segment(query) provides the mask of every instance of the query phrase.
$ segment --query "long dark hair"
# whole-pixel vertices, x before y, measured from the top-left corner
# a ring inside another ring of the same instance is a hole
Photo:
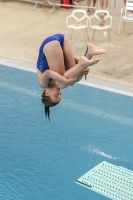
[[[50,106],[51,107],[52,107],[58,104],[60,102],[54,103],[50,97],[45,95],[45,91],[46,91],[45,89],[42,95],[41,94],[42,99],[41,100],[44,105],[44,109],[46,118],[48,118],[50,122]]]

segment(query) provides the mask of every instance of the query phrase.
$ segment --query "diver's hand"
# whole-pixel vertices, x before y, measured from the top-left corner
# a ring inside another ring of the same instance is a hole
[[[89,72],[90,68],[89,67],[85,69],[82,71],[83,76],[84,74],[85,76],[85,80],[87,80],[87,76]]]

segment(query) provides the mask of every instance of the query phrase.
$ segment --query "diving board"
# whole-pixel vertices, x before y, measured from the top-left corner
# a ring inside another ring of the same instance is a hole
[[[86,173],[77,179],[76,178],[76,183],[77,183],[85,187],[109,198],[113,200],[133,200],[133,171],[127,169],[116,165],[106,161],[103,161],[91,169]]]

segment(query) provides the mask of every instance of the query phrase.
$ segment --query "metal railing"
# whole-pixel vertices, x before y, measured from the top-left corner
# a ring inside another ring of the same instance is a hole
[[[96,5],[96,7],[91,7],[93,6],[88,7],[86,4],[86,0],[78,0],[78,3],[77,0],[74,1],[74,5],[66,4],[58,3],[62,0],[53,0],[53,3],[52,0],[42,0],[44,1],[36,0],[19,0],[23,2],[33,3],[35,4],[33,8],[34,10],[37,6],[38,5],[44,5],[46,4],[52,7],[51,13],[52,12],[53,12],[56,7],[58,10],[58,7],[65,7],[78,8],[82,8],[86,9],[88,8],[101,9],[100,5],[100,1],[98,0],[97,0]],[[109,5],[107,9],[110,10],[111,10],[115,9],[116,5],[116,0],[109,0]],[[2,0],[4,1],[6,0]]]

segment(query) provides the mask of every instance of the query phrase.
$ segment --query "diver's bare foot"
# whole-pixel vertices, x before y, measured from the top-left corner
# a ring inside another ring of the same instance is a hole
[[[90,66],[97,64],[100,60],[100,58],[94,59],[95,60],[90,60],[84,56],[81,56],[79,62],[80,66],[83,67],[84,67],[84,69]]]
[[[87,58],[90,59],[95,55],[97,55],[106,54],[106,50],[100,47],[96,46],[92,44],[88,44],[87,48],[88,46],[88,51],[86,55]]]

